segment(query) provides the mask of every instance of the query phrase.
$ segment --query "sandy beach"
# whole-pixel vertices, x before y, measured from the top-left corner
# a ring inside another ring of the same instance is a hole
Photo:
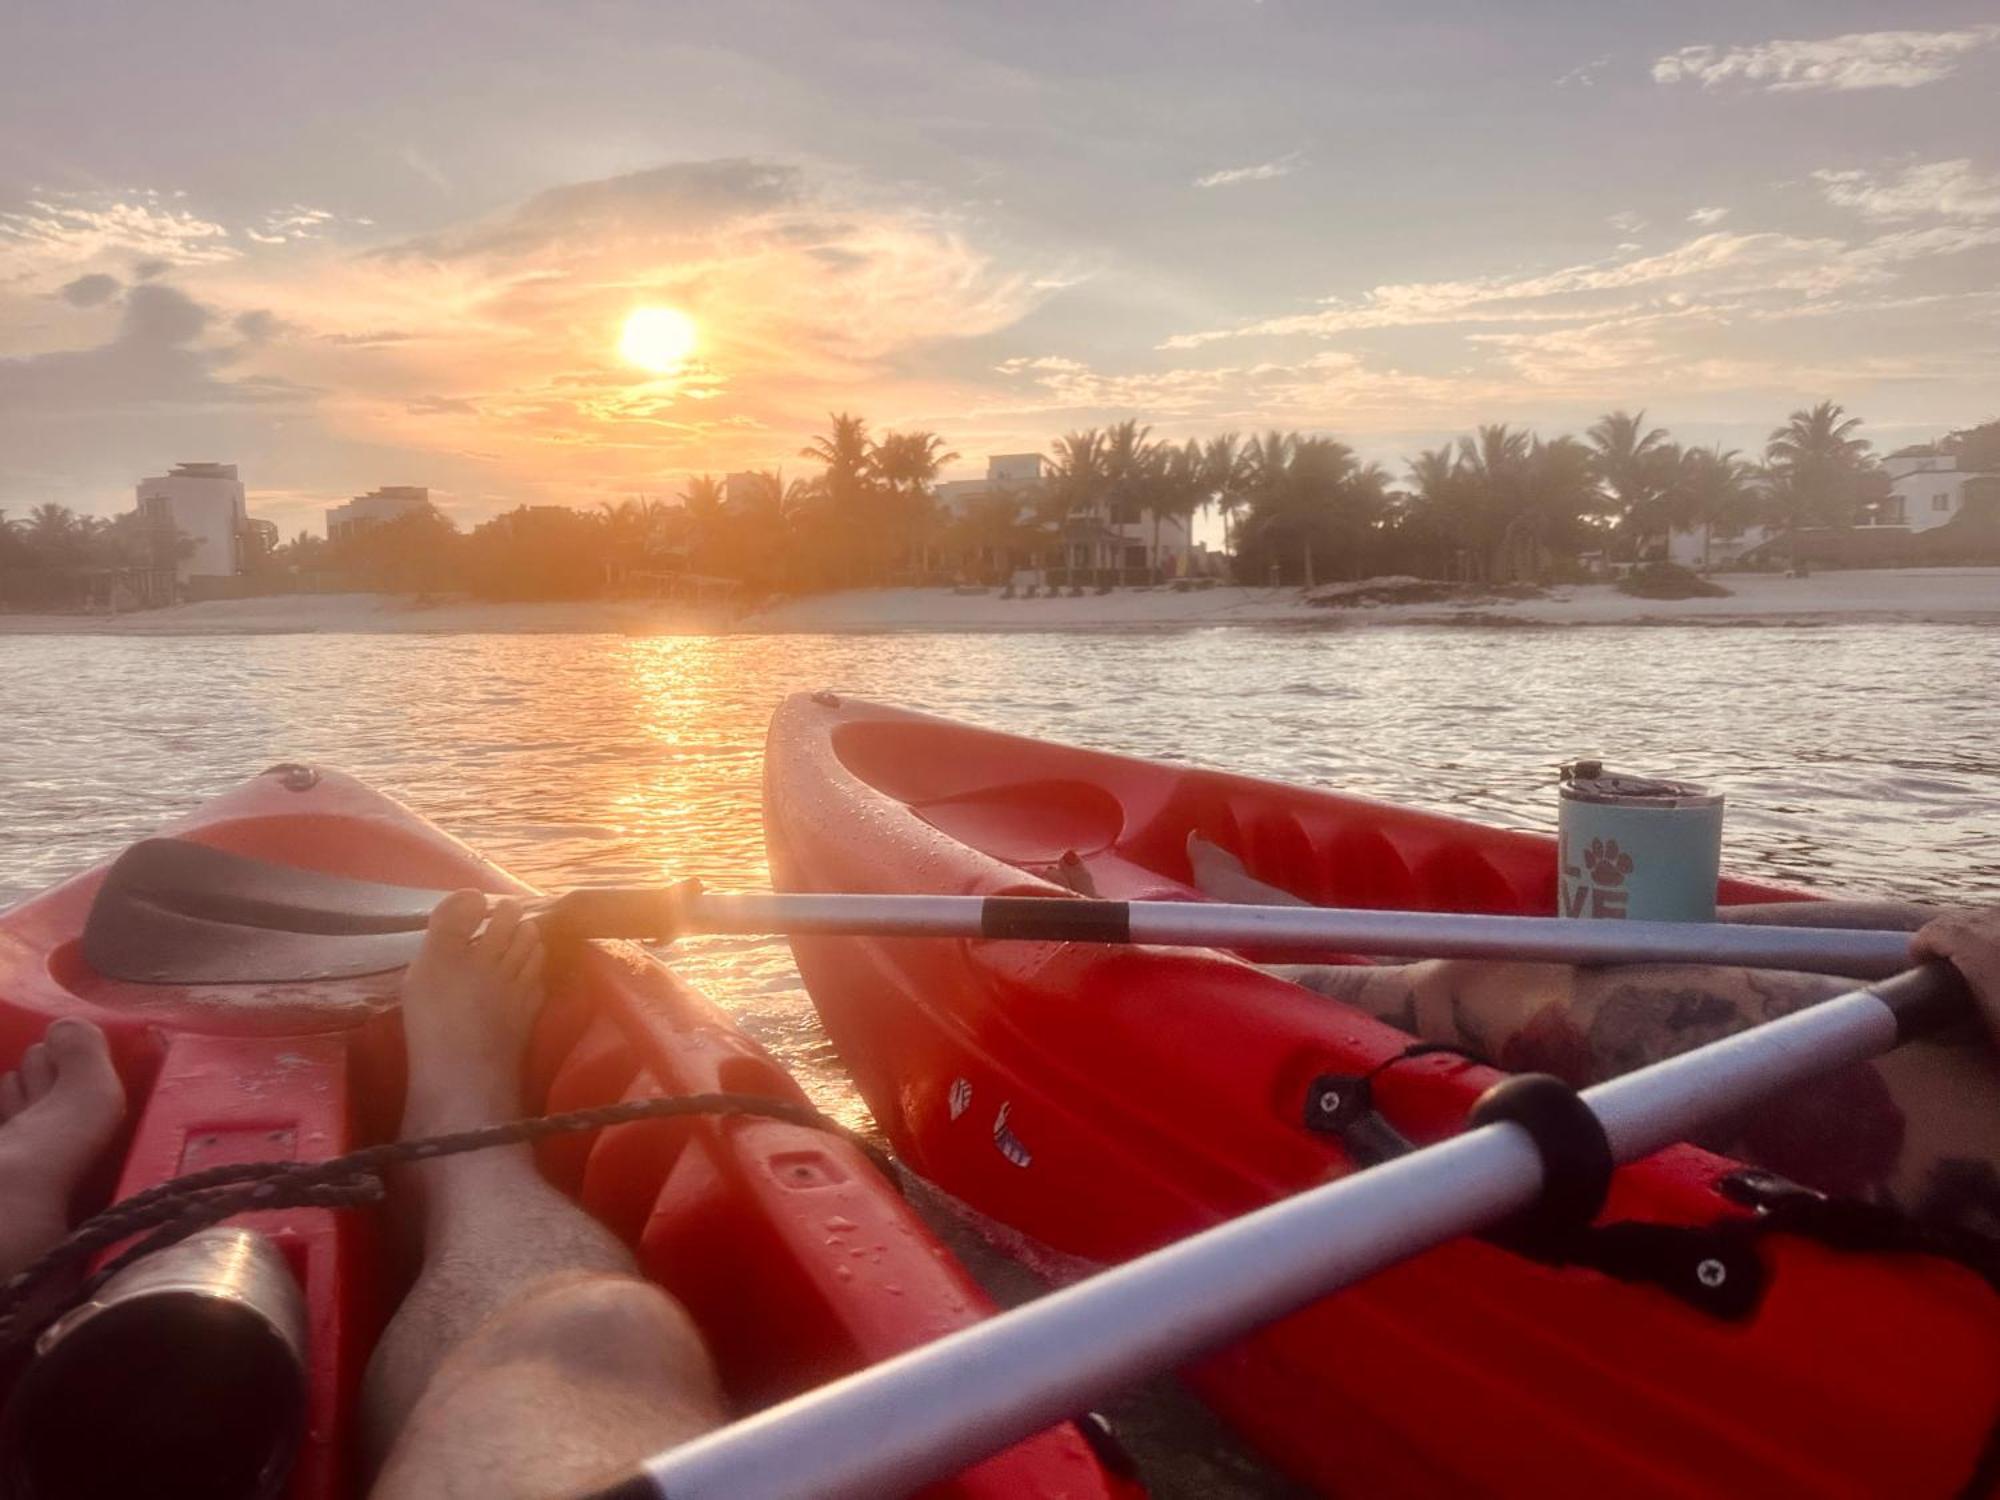
[[[1080,597],[1005,598],[998,590],[971,593],[919,588],[854,590],[783,601],[747,612],[630,600],[535,603],[435,602],[372,594],[282,595],[194,604],[117,616],[0,614],[0,634],[194,635],[297,633],[474,634],[595,634],[844,633],[891,631],[1028,631],[1187,628],[1232,625],[1453,625],[1536,626],[1884,622],[2000,623],[2000,567],[1826,572],[1805,578],[1749,574],[1722,576],[1728,596],[1665,601],[1634,598],[1607,584],[1560,586],[1532,598],[1511,598],[1470,587],[1448,590],[1406,579],[1330,584],[1315,590],[1221,587],[1202,590],[1140,589]]]

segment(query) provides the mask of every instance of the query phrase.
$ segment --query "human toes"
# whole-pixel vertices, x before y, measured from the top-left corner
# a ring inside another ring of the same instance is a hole
[[[18,1072],[10,1071],[4,1077],[0,1077],[0,1123],[10,1120],[26,1108],[27,1100],[22,1080]]]
[[[66,1017],[52,1023],[42,1044],[53,1067],[53,1088],[95,1096],[100,1103],[114,1098],[121,1109],[124,1093],[105,1035],[96,1025],[78,1018]]]
[[[56,1081],[56,1063],[45,1042],[39,1042],[30,1046],[23,1054],[18,1069],[27,1101],[31,1104],[46,1094]]]
[[[506,957],[513,942],[523,925],[523,903],[516,898],[504,897],[494,902],[483,931],[473,940],[472,949],[475,956],[498,969],[504,970]]]
[[[427,924],[427,933],[433,941],[463,943],[471,941],[486,911],[486,898],[482,892],[465,889],[455,891],[441,900],[434,909]]]
[[[543,948],[539,926],[531,917],[520,921],[515,927],[506,949],[498,960],[497,967],[504,976],[512,979],[524,974],[530,964],[538,960]]]

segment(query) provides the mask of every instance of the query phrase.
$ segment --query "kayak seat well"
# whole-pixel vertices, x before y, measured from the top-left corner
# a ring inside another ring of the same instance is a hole
[[[1443,819],[1364,804],[1365,817],[1343,809],[1274,801],[1258,786],[1200,772],[1188,772],[1157,812],[1123,839],[1119,853],[1172,878],[1196,883],[1186,849],[1190,833],[1232,854],[1253,880],[1286,892],[1306,904],[1385,910],[1439,910],[1521,915],[1555,912],[1555,863],[1541,847],[1469,843]]]
[[[912,810],[928,824],[951,837],[1011,864],[1051,864],[1072,851],[1085,858],[1111,847],[1123,830],[1124,810],[1116,798],[1099,786],[1076,780],[1037,780],[992,786],[941,799],[912,804]]]

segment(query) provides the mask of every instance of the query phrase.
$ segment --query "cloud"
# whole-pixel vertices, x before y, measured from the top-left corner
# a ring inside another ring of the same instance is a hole
[[[95,273],[76,278],[60,287],[56,295],[73,307],[88,308],[100,305],[115,296],[122,284],[114,277],[107,274]]]
[[[1555,84],[1559,88],[1577,87],[1582,88],[1594,87],[1600,74],[1611,62],[1610,54],[1605,54],[1592,59],[1574,68],[1557,79]]]
[[[695,240],[732,222],[798,208],[806,199],[805,177],[797,167],[743,158],[672,164],[609,178],[562,186],[539,193],[503,215],[388,247],[376,253],[387,258],[449,261],[537,253],[590,239],[643,242],[662,248]],[[788,222],[782,232],[811,240],[810,222]]]
[[[1207,189],[1277,179],[1291,174],[1303,164],[1303,153],[1293,152],[1274,160],[1255,165],[1217,170],[1195,178],[1192,184],[1198,188]]]
[[[1722,221],[1730,212],[1729,208],[1717,206],[1704,206],[1693,209],[1687,216],[1687,221],[1702,227],[1712,227]]]
[[[1983,24],[1952,31],[1889,31],[1847,34],[1820,40],[1775,40],[1743,47],[1689,46],[1655,60],[1651,76],[1661,84],[1695,83],[1711,91],[1730,84],[1772,92],[1839,91],[1889,87],[1912,88],[1938,81],[1954,73],[1969,55],[2000,42],[2000,25]]]
[[[1753,309],[1831,297],[1836,292],[1890,283],[1916,263],[1976,251],[2000,242],[2000,226],[1963,224],[1891,231],[1858,241],[1767,232],[1708,232],[1665,251],[1641,255],[1634,246],[1611,257],[1534,274],[1381,285],[1357,299],[1327,298],[1317,310],[1262,319],[1231,328],[1178,334],[1162,342],[1161,350],[1187,350],[1231,339],[1256,336],[1332,336],[1373,329],[1579,322],[1656,311],[1668,314],[1700,306]]]
[[[50,194],[30,200],[21,211],[0,212],[0,281],[28,278],[55,268],[79,266],[104,255],[130,253],[174,267],[224,262],[240,254],[230,243],[229,229],[172,204],[155,191],[121,196]]]
[[[547,190],[498,213],[350,255],[311,240],[242,261],[229,275],[235,305],[267,308],[299,332],[258,348],[257,365],[328,393],[322,415],[348,441],[453,457],[461,484],[560,499],[634,492],[678,466],[718,469],[781,463],[804,433],[867,391],[871,413],[888,426],[930,410],[952,345],[999,331],[1078,278],[1071,266],[1000,255],[973,242],[979,226],[960,211],[910,202],[855,176],[830,180],[783,163],[729,159],[676,164]],[[619,330],[635,306],[669,305],[687,312],[701,332],[696,358],[668,378],[635,369],[617,357]]]
[[[232,326],[243,339],[253,344],[266,342],[287,329],[285,323],[268,309],[251,309],[238,314],[232,321]]]
[[[210,311],[173,287],[156,283],[134,287],[126,294],[119,327],[109,342],[92,348],[54,351],[21,359],[0,360],[0,414],[95,411],[155,405],[215,405],[278,400],[299,394],[281,382],[265,378],[227,379],[220,374],[235,352],[203,341],[214,320]]]
[[[1647,220],[1636,211],[1626,210],[1607,216],[1606,223],[1625,234],[1631,234],[1646,226]]]
[[[1929,215],[1975,219],[2000,217],[2000,173],[1979,172],[1968,158],[1909,165],[1891,177],[1862,169],[1839,170],[1823,169],[1812,173],[1829,203],[1855,210],[1870,219],[1892,221]]]

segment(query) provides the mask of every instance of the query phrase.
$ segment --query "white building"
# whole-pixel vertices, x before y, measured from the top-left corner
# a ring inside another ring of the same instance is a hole
[[[987,475],[982,479],[941,482],[934,487],[935,498],[954,520],[962,517],[975,501],[997,493],[1010,492],[1018,495],[1026,506],[1040,491],[1044,482],[1042,454],[991,455],[987,461]]]
[[[326,511],[326,527],[329,541],[337,541],[364,528],[432,510],[428,488],[421,486],[384,486]]]
[[[1209,566],[1205,550],[1192,544],[1192,520],[1162,515],[1156,519],[1140,506],[1107,499],[1073,507],[1054,530],[1046,555],[1051,566],[1065,570],[1073,583],[1088,578],[1126,583],[1144,582],[1153,563],[1156,537],[1158,568],[1165,577],[1187,577]],[[985,479],[941,483],[935,487],[936,500],[956,520],[978,499],[1004,493],[1018,496],[1025,511],[1040,495],[1046,483],[1042,454],[990,455]]]
[[[175,582],[182,585],[196,578],[233,577],[242,572],[244,536],[249,524],[245,504],[245,490],[234,464],[199,462],[176,464],[167,475],[142,479],[137,486],[137,510],[151,522],[170,525],[194,544],[187,556],[175,559]]]
[[[1956,454],[1941,454],[1929,446],[1901,450],[1882,461],[1893,487],[1890,498],[1878,504],[1865,523],[1872,526],[1903,527],[1918,533],[1948,523],[1965,509],[1967,487],[1982,476],[1959,468]]]
[[[1746,554],[1771,538],[1774,531],[1760,524],[1752,524],[1732,533],[1710,526],[1673,529],[1668,538],[1668,557],[1671,562],[1696,570],[1729,566]]]

